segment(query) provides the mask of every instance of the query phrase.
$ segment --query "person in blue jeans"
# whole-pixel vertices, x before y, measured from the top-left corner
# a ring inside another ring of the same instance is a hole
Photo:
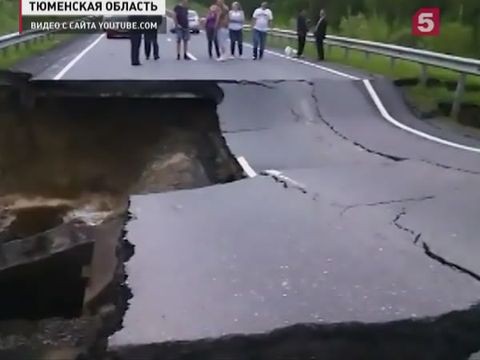
[[[263,57],[266,44],[267,35],[268,31],[271,26],[273,19],[273,15],[271,11],[268,7],[268,2],[263,2],[260,7],[255,10],[252,16],[253,40],[253,59],[255,60],[264,58]]]
[[[213,57],[213,47],[215,48],[216,56],[219,59],[221,55],[217,38],[216,27],[218,13],[218,9],[216,5],[212,5],[209,9],[205,22],[205,30],[207,38],[207,43],[209,58],[212,59]]]
[[[243,54],[243,28],[245,20],[244,13],[239,2],[235,2],[232,4],[232,8],[229,13],[229,26],[230,44],[230,48],[231,56],[234,57],[235,55],[235,46],[238,45],[238,53],[241,58]]]

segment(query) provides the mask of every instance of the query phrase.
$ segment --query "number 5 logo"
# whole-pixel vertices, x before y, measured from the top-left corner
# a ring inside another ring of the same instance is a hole
[[[412,35],[417,36],[438,36],[440,33],[440,8],[420,8],[414,15],[412,19]]]

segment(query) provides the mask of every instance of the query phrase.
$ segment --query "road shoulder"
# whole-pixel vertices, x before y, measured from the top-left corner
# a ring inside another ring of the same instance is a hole
[[[82,35],[74,36],[49,51],[23,60],[13,66],[11,70],[15,71],[26,72],[36,76],[44,73],[57,72],[66,64],[78,53],[82,51],[86,46],[97,38],[98,34],[90,34],[86,35]]]

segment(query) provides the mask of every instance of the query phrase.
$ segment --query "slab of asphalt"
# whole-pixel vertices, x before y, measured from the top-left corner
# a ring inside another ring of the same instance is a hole
[[[110,338],[110,349],[120,351],[122,347],[181,341],[188,350],[188,342],[237,334],[255,335],[296,324],[309,323],[323,324],[360,322],[367,323],[383,323],[404,319],[416,319],[444,314],[456,310],[467,309],[477,301],[480,294],[480,283],[471,277],[451,269],[428,257],[412,244],[411,235],[390,224],[395,214],[380,207],[368,207],[339,216],[340,207],[326,194],[305,194],[295,189],[286,189],[269,177],[261,177],[226,185],[176,193],[133,197],[131,207],[135,219],[128,224],[127,237],[135,246],[135,254],[127,264],[128,283],[133,293],[121,330]],[[328,184],[329,192],[345,192],[344,187],[338,181]]]
[[[128,282],[133,295],[121,330],[110,338],[109,348],[123,358],[137,354],[135,350],[153,344],[159,345],[149,358],[193,353],[200,342],[216,349],[233,336],[269,336],[292,325],[305,324],[351,324],[361,321],[369,330],[381,323],[391,327],[399,320],[427,322],[460,311],[469,312],[475,325],[480,319],[471,306],[479,302],[479,291],[475,218],[480,202],[472,195],[479,184],[479,175],[435,164],[438,156],[448,154],[448,159],[475,169],[477,159],[469,153],[428,142],[394,127],[380,118],[357,84],[350,81],[314,80],[272,83],[220,84],[225,96],[218,110],[222,130],[232,152],[247,159],[257,174],[273,169],[281,171],[226,185],[174,193],[133,197],[131,207],[134,218],[128,225],[127,237],[137,248],[127,266]],[[454,198],[457,212],[454,221],[449,214],[449,201]],[[428,358],[419,349],[407,358]],[[433,331],[424,341],[432,342],[439,334]],[[449,331],[466,340],[453,324]],[[381,359],[378,347],[373,356],[356,358]],[[446,344],[446,353],[453,354],[455,346]],[[397,350],[393,347],[385,353],[390,359]],[[432,360],[441,358],[432,346]],[[404,154],[415,154],[419,157],[400,159]],[[472,333],[479,334],[474,324]],[[318,349],[309,353],[318,356]]]

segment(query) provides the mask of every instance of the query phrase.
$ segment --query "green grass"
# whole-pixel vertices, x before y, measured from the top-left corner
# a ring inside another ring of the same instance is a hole
[[[443,97],[450,95],[447,93],[437,94],[436,96],[432,96],[432,95],[424,86],[418,85],[420,86],[415,86],[409,87],[406,94],[409,101],[413,103],[422,113],[429,113],[434,111],[438,109],[438,102],[442,101]]]
[[[197,11],[200,17],[204,16],[207,12],[208,8],[205,6],[201,4],[194,2],[190,1],[189,4],[189,8],[193,10]],[[175,0],[166,0],[166,5],[167,9],[173,9],[176,4],[179,2]]]
[[[345,55],[345,50],[338,47],[330,47],[326,46],[326,57],[327,61],[349,66],[366,71],[371,73],[384,75],[392,79],[419,78],[421,70],[420,65],[413,62],[401,60],[396,60],[392,68],[390,59],[383,56],[370,54],[367,59],[364,52],[350,50],[347,58]],[[433,108],[438,107],[438,103],[443,102],[451,102],[454,94],[453,91],[443,87],[425,87],[420,85],[406,88],[409,96],[420,109],[425,108]],[[444,69],[429,67],[428,72],[429,77],[437,79],[443,82],[456,81],[459,75],[455,72]],[[296,39],[290,40],[272,36],[269,40],[271,46],[281,49],[288,45],[296,48]],[[480,91],[466,91],[464,95],[464,102],[480,105]],[[316,59],[316,50],[313,43],[306,44],[305,57]],[[467,86],[480,86],[480,78],[473,76],[467,76]]]
[[[72,35],[52,35],[54,36],[40,38],[35,42],[24,43],[19,45],[18,47],[14,46],[0,50],[0,69],[4,69],[9,68],[16,63],[29,57],[40,54],[51,49]],[[0,35],[18,31],[18,0],[0,0]]]
[[[18,2],[11,0],[0,0],[0,35],[1,35],[13,32],[18,31]]]
[[[53,35],[49,38],[44,37],[39,39],[35,42],[25,43],[21,44],[18,48],[14,46],[8,48],[4,50],[0,50],[0,69],[7,69],[20,61],[32,56],[39,55],[47,51],[52,49],[62,42],[66,40],[72,36],[71,34],[59,34],[57,35]]]

